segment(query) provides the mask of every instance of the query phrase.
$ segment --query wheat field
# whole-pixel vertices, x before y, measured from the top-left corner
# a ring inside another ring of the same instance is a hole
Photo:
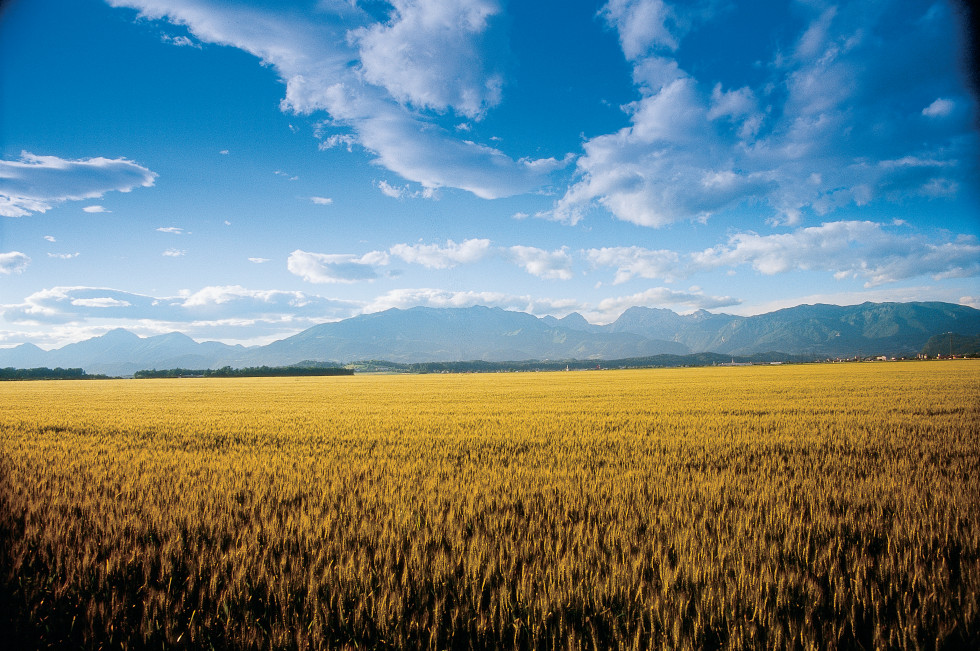
[[[516,374],[21,382],[0,383],[0,634],[32,648],[399,649],[703,649],[954,649],[980,646],[980,362],[895,363]]]

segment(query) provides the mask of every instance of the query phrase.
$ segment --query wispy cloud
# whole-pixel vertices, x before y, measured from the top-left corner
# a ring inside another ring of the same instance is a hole
[[[381,180],[375,184],[383,194],[394,199],[419,199],[417,198],[432,199],[437,197],[434,188],[424,187],[418,190],[413,190],[409,185],[397,186],[391,184],[385,180]]]
[[[174,234],[180,235],[185,233],[185,230],[180,227],[171,226],[167,227],[159,227],[154,230],[165,233]]]
[[[135,188],[152,186],[157,175],[149,170],[127,159],[92,158],[77,160],[68,160],[52,156],[39,156],[25,151],[17,161],[0,160],[0,216],[23,217],[38,212],[42,213],[49,210],[56,204],[73,200],[96,199],[111,191],[128,192]]]
[[[432,288],[405,288],[388,291],[368,302],[362,309],[362,313],[373,313],[393,308],[406,309],[414,307],[451,308],[461,308],[477,306],[499,307],[505,309],[516,310],[540,315],[557,313],[563,315],[580,308],[583,304],[572,299],[535,298],[528,295],[515,295],[502,292],[482,291],[456,291]]]
[[[248,340],[280,338],[318,322],[351,316],[359,311],[362,304],[333,299],[297,291],[249,289],[239,285],[205,287],[175,296],[155,296],[124,291],[106,287],[60,286],[35,292],[17,304],[0,305],[0,313],[7,322],[56,326],[56,330],[48,330],[48,344],[61,345],[100,334],[108,327],[92,324],[103,324],[110,318],[113,327],[123,326],[146,335],[176,330],[209,339],[229,339],[241,336]]]
[[[83,211],[87,213],[106,213],[111,212],[104,207],[100,205],[91,205],[83,208]]]
[[[64,253],[58,254],[49,252],[47,255],[50,258],[54,258],[58,259],[67,260],[75,258],[81,254],[79,252],[69,253]]]
[[[311,283],[351,283],[375,280],[378,276],[374,266],[387,264],[387,254],[383,252],[373,252],[360,256],[345,254],[326,254],[295,250],[290,255],[287,262],[287,267],[290,272]]]
[[[797,224],[803,219],[878,201],[898,203],[915,196],[954,196],[960,183],[976,174],[977,135],[964,111],[961,115],[950,97],[935,97],[937,87],[955,94],[954,80],[944,71],[957,68],[957,53],[948,36],[954,28],[949,6],[910,5],[872,11],[862,3],[820,11],[815,3],[808,3],[809,18],[791,50],[775,50],[766,64],[768,74],[751,86],[726,87],[712,79],[700,80],[680,65],[686,37],[705,17],[702,5],[669,5],[658,0],[610,0],[601,13],[619,37],[625,58],[631,63],[639,99],[624,107],[630,124],[616,132],[589,138],[577,163],[578,179],[543,217],[575,224],[597,205],[621,220],[658,228],[681,220],[704,221],[720,211],[750,202],[767,208],[774,223]],[[898,167],[890,162],[909,159],[918,163]],[[881,79],[900,79],[901,83],[883,83]],[[901,14],[901,30],[892,19]]]
[[[330,198],[315,196],[310,197],[311,202],[317,205],[331,205],[334,199]]]
[[[185,250],[173,248],[170,248],[163,251],[162,255],[166,257],[181,257],[186,255],[187,251]]]
[[[144,17],[167,20],[186,27],[198,41],[234,46],[252,54],[274,68],[286,85],[282,109],[307,114],[322,110],[329,114],[332,133],[321,136],[353,138],[387,169],[430,190],[446,187],[463,189],[483,198],[496,198],[535,190],[548,182],[550,173],[564,164],[553,159],[515,160],[494,147],[458,138],[456,133],[438,125],[428,113],[450,111],[476,120],[500,99],[500,73],[486,66],[493,43],[492,31],[506,27],[505,21],[495,19],[502,9],[499,2],[486,0],[397,2],[388,20],[378,21],[354,3],[338,2],[321,3],[319,11],[308,16],[266,8],[224,5],[196,0],[109,0],[110,4],[138,9]]]
[[[263,264],[271,261],[271,260],[267,258],[257,257],[250,257],[249,256],[248,261],[257,264]]]
[[[634,306],[682,308],[681,310],[709,309],[733,306],[739,304],[741,300],[728,296],[709,296],[699,292],[687,292],[677,291],[662,287],[656,287],[635,294],[604,299],[599,302],[596,311],[603,316],[599,319],[604,322],[610,321],[630,307]]]
[[[161,41],[180,47],[190,47],[198,49],[201,49],[201,45],[195,42],[186,36],[180,35],[175,36],[163,34]]]

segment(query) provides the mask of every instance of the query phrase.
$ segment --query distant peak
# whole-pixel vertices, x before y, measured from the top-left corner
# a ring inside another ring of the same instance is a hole
[[[105,333],[101,338],[106,339],[118,340],[127,339],[139,339],[139,336],[123,328],[115,328]]]
[[[578,312],[573,312],[558,320],[561,323],[568,323],[589,324],[588,320]]]

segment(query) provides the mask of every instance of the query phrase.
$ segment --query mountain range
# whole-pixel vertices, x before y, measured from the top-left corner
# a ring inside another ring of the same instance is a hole
[[[969,337],[980,335],[980,310],[960,305],[937,302],[867,303],[853,306],[805,305],[747,317],[698,311],[684,316],[667,309],[631,307],[614,322],[606,325],[592,324],[576,312],[560,319],[488,307],[394,309],[318,325],[268,345],[248,347],[212,342],[198,342],[178,332],[142,338],[124,329],[113,330],[101,336],[48,351],[29,343],[0,350],[0,367],[32,368],[39,367],[83,368],[86,372],[128,376],[141,369],[279,366],[311,361],[343,363],[372,359],[407,362],[480,360],[502,361],[586,359],[604,360],[670,354],[681,355],[702,352],[739,355],[773,352],[829,358],[877,355],[915,356],[932,338],[950,332]]]

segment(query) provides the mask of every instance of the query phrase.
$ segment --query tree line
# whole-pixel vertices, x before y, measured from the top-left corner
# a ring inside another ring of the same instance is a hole
[[[304,376],[330,376],[353,375],[355,370],[339,367],[296,367],[290,366],[278,367],[261,366],[257,367],[234,368],[226,366],[218,369],[189,369],[179,368],[159,370],[141,370],[134,373],[134,378],[141,379],[202,377],[281,377]]]
[[[59,367],[53,369],[45,367],[41,367],[26,369],[21,369],[10,367],[0,369],[0,381],[8,380],[45,380],[68,379],[107,379],[108,376],[99,374],[89,375],[81,368],[69,368],[67,369]]]

